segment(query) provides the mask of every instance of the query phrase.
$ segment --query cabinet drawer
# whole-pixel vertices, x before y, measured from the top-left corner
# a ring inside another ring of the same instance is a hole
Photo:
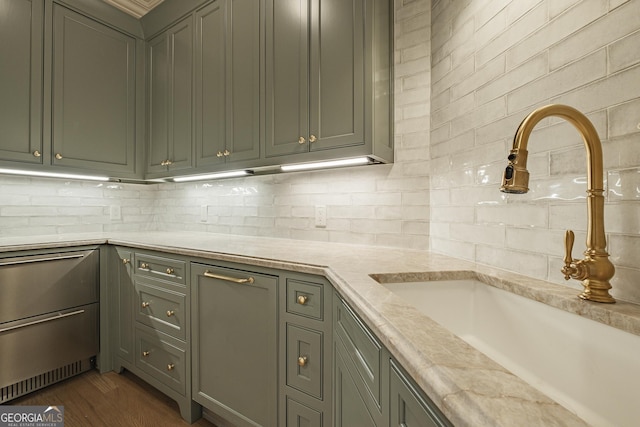
[[[136,320],[141,323],[172,336],[182,340],[186,340],[186,294],[157,287],[137,280],[135,284],[137,300]]]
[[[151,277],[177,284],[182,286],[186,286],[185,276],[186,274],[186,262],[179,260],[155,256],[143,253],[135,253],[135,274],[141,276]]]
[[[352,361],[358,374],[363,381],[366,387],[379,407],[381,403],[381,378],[382,356],[382,347],[375,337],[369,333],[357,317],[347,305],[337,297],[334,309],[334,329],[336,334],[345,346],[347,354]]]
[[[287,312],[319,320],[323,320],[324,295],[322,284],[318,284],[300,281],[299,280],[287,279],[286,292],[287,300],[286,304]]]
[[[297,389],[319,399],[323,397],[322,383],[323,373],[322,345],[323,341],[323,336],[322,332],[287,324],[287,339],[286,366],[287,385]]]
[[[286,407],[286,427],[322,427],[322,413],[318,411],[289,398],[287,398]]]
[[[136,328],[136,349],[137,353],[136,364],[140,369],[174,390],[184,395],[186,391],[186,353],[184,349],[170,343],[168,339],[163,339],[161,334],[152,335],[141,328]]]

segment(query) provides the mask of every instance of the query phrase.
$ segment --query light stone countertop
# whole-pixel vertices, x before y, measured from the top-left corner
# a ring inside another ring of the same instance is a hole
[[[425,251],[270,238],[183,232],[120,232],[110,233],[0,238],[0,252],[102,244],[107,243],[189,256],[323,275],[327,278],[447,417],[455,426],[523,426],[527,425],[562,426],[586,426],[582,420],[448,331],[376,282],[370,275],[380,275],[381,279],[421,280],[449,278],[478,277],[492,285],[635,334],[640,336],[640,306],[623,302],[612,304],[599,304],[580,300],[573,289]]]

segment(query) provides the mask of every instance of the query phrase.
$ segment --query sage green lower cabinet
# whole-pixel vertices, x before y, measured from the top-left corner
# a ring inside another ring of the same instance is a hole
[[[404,372],[402,368],[393,360],[391,360],[390,379],[390,427],[451,427],[452,425],[432,402],[429,398],[424,395]]]
[[[332,330],[331,325],[332,299],[333,289],[328,281],[322,277],[288,272],[280,274],[285,285],[281,291],[280,314],[280,346],[281,354],[279,358],[280,367],[280,418],[286,420],[286,427],[328,427],[332,425],[331,415],[332,395],[332,349],[331,342]]]
[[[177,402],[182,416],[190,424],[201,417],[201,407],[191,399],[191,372],[190,307],[189,264],[187,260],[155,252],[137,251],[114,246],[109,253],[109,267],[108,278],[110,290],[111,345],[114,371],[126,369],[156,388]]]
[[[363,426],[388,427],[451,427],[452,425],[430,399],[426,396],[397,362],[391,356],[389,352],[368,329],[353,310],[335,292],[334,297],[334,413],[335,427]]]
[[[193,398],[216,416],[235,426],[261,426],[278,427],[278,361],[278,295],[279,279],[277,275],[271,275],[255,271],[246,271],[219,265],[191,263],[192,308],[193,378]]]

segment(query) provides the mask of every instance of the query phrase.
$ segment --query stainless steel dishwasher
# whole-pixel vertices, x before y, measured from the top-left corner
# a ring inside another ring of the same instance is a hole
[[[95,365],[95,358],[99,350],[99,249],[88,249],[79,251],[50,253],[0,258],[0,404],[90,369]]]

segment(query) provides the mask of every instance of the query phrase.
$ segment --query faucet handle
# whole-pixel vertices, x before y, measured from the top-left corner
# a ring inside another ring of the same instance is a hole
[[[573,263],[572,253],[575,237],[573,230],[566,230],[565,235],[565,254],[564,261],[565,265],[562,271],[565,277],[565,280],[569,280],[571,274],[575,273],[575,268],[570,265]]]

